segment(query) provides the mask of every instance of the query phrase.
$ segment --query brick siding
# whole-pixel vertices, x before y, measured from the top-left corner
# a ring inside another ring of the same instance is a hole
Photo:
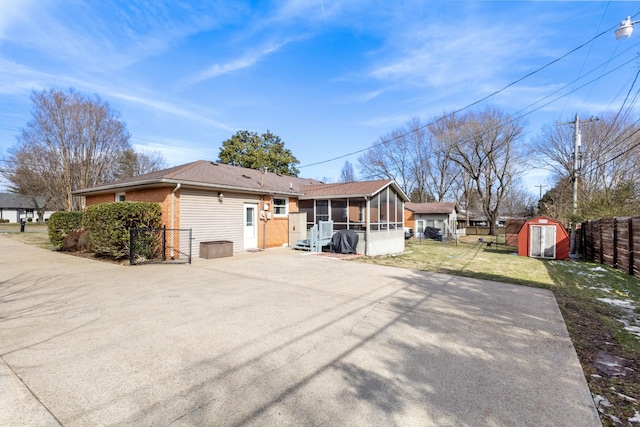
[[[415,213],[412,211],[405,209],[404,212],[404,225],[405,227],[414,228],[415,226]],[[414,232],[416,231],[415,229]]]
[[[175,192],[174,207],[174,211],[175,217],[174,224],[171,224],[170,216],[171,210],[171,194],[174,188],[168,187],[150,189],[136,190],[125,192],[125,200],[131,202],[150,202],[160,204],[162,215],[162,224],[167,226],[167,228],[179,228],[180,191]],[[88,206],[105,203],[111,203],[115,201],[115,192],[111,193],[86,196],[86,200],[85,205]]]
[[[125,192],[125,200],[132,202],[151,202],[160,204],[162,213],[162,224],[167,226],[167,228],[180,228],[179,214],[180,210],[180,191],[175,191],[174,208],[175,220],[173,225],[169,218],[171,210],[171,194],[174,188],[172,187],[160,187],[162,188],[146,189],[129,191]],[[280,247],[289,240],[288,235],[288,217],[276,217],[273,213],[273,199],[265,196],[265,202],[269,203],[269,210],[260,212],[271,213],[271,220],[260,219],[258,223],[258,247]],[[106,194],[86,196],[86,206],[104,203],[110,203],[115,201],[115,192]],[[288,213],[294,213],[299,211],[297,198],[289,198]],[[265,243],[265,220],[266,220],[266,246]]]
[[[96,204],[110,203],[115,202],[115,193],[111,193],[107,194],[97,195],[86,196],[85,205],[85,206],[98,205]]]
[[[276,217],[273,213],[273,200],[266,197],[265,201],[269,203],[269,210],[264,212],[270,212],[272,216],[270,220],[266,220],[266,248],[280,247],[289,241],[288,230],[288,216],[284,217]],[[264,224],[265,219],[261,219],[259,222],[258,239],[258,244],[260,248],[265,247],[264,243],[265,239],[264,232],[265,229]],[[288,213],[293,213],[298,212],[298,202],[296,198],[289,198],[288,209]]]

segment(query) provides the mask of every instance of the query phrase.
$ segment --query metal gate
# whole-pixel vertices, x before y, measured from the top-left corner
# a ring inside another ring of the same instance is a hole
[[[130,229],[130,254],[129,259],[131,265],[150,264],[166,263],[169,264],[190,264],[192,255],[192,229],[169,229],[164,227],[162,228],[134,228]]]

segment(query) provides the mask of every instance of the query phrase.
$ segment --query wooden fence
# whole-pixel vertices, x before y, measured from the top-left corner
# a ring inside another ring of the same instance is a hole
[[[640,278],[640,216],[635,217],[609,218],[589,221],[582,223],[579,236],[581,254],[586,258],[626,272]]]
[[[490,235],[490,228],[487,226],[466,226],[466,235],[473,235],[486,236]],[[496,234],[500,234],[501,235],[505,234],[505,227],[496,227],[495,230]]]

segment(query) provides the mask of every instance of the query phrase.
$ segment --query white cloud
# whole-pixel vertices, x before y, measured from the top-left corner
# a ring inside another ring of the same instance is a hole
[[[319,22],[326,24],[336,19],[344,10],[345,6],[355,7],[358,2],[351,0],[347,2],[322,0],[316,0],[312,1],[304,0],[289,0],[280,3],[279,7],[275,12],[270,22],[290,22],[296,24],[303,22],[307,23],[314,22]]]
[[[64,90],[71,86],[79,91],[87,93],[97,93],[102,98],[108,101],[115,99],[119,99],[132,104],[136,104],[154,111],[185,118],[192,121],[209,125],[227,131],[236,131],[237,129],[222,122],[211,119],[219,113],[211,109],[192,105],[185,101],[166,100],[154,93],[144,95],[134,90],[123,91],[121,86],[88,81],[81,79],[64,75],[49,74],[36,71],[28,67],[0,59],[0,68],[4,69],[0,77],[0,95],[6,95],[22,97],[26,100],[32,90],[41,90],[49,88],[58,88]]]
[[[379,127],[383,126],[391,128],[405,123],[409,118],[405,115],[391,114],[393,115],[380,116],[374,117],[368,120],[359,121],[357,124],[362,126],[369,127]]]
[[[132,145],[137,150],[147,152],[159,152],[164,158],[169,166],[174,166],[183,164],[198,160],[209,160],[213,161],[217,159],[217,151],[212,149],[208,150],[204,150],[194,146],[192,141],[188,141],[174,138],[168,138],[161,136],[142,136],[132,138]]]
[[[470,87],[476,86],[480,82],[496,79],[510,71],[514,65],[516,59],[521,57],[519,53],[531,48],[531,40],[523,35],[528,32],[518,27],[518,23],[493,24],[485,23],[462,22],[448,23],[429,23],[424,29],[416,31],[404,31],[398,39],[391,40],[387,49],[386,60],[373,67],[369,74],[372,78],[388,82],[401,83],[412,86],[440,88],[446,86],[464,85]],[[521,36],[514,36],[507,39],[501,36],[508,31]]]
[[[32,12],[36,4],[36,0],[22,0],[20,1],[4,0],[0,3],[0,39],[7,39],[7,33],[13,28],[21,26]]]
[[[191,85],[226,74],[239,70],[252,67],[262,59],[276,52],[292,40],[285,40],[284,42],[271,44],[266,46],[260,50],[251,51],[240,57],[224,64],[215,64],[204,70],[189,77],[184,80],[183,84]]]
[[[223,123],[211,119],[210,116],[217,114],[210,110],[192,106],[179,106],[174,103],[152,98],[120,92],[110,88],[102,87],[100,92],[110,97],[120,99],[147,107],[157,111],[167,113],[185,118],[202,123],[207,123],[219,128],[230,131],[236,130],[235,129]]]
[[[354,104],[352,103],[361,104],[366,103],[379,97],[389,90],[389,88],[381,88],[358,93],[348,96],[344,99],[338,103]]]
[[[232,20],[236,12],[234,4],[228,5],[223,1],[219,6],[208,3],[196,5],[156,1],[142,5],[131,2],[110,2],[77,1],[65,3],[64,8],[52,3],[40,3],[26,13],[16,7],[9,7],[8,11],[13,13],[4,16],[4,4],[0,16],[0,35],[15,44],[39,52],[50,60],[74,64],[75,68],[94,72],[107,72],[120,69],[165,51],[190,35],[216,28],[222,20]],[[7,21],[20,18],[19,23]],[[24,3],[20,0],[11,3]]]

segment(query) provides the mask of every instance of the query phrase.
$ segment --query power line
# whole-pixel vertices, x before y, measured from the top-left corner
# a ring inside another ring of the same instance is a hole
[[[577,76],[580,76],[587,60],[591,52],[593,45],[591,45],[588,50],[587,54],[584,59]],[[604,10],[599,23],[596,31],[599,30],[603,23],[605,18],[606,12],[608,9],[610,4],[610,0],[606,6],[605,10]],[[605,62],[605,65],[607,65],[615,55],[615,53],[621,44],[616,44],[616,48],[612,51],[611,56],[609,61]],[[591,87],[589,93],[585,96],[584,100],[586,101],[592,93],[594,87]],[[562,108],[562,113],[566,107],[568,100],[566,101]]]
[[[507,122],[500,124],[486,130],[477,136],[481,137],[487,134],[510,124],[573,93],[604,77],[616,71],[636,59],[635,58],[628,61],[573,89],[572,90],[557,97],[548,102],[543,104],[532,110],[525,112],[528,108],[536,104],[554,94],[571,85],[602,66],[602,64],[590,72],[580,77],[548,95],[540,99],[515,113]],[[346,155],[339,156],[332,159],[327,160],[303,166],[307,167],[326,163],[372,149],[397,139],[404,137],[434,124],[456,113],[454,112],[446,115],[418,128],[393,137],[371,146],[351,153]],[[470,141],[470,139],[461,141],[463,143]]]
[[[621,106],[616,113],[616,115],[605,133],[603,140],[607,141],[619,118],[622,122],[622,120],[626,119],[637,99],[639,92],[638,90],[633,98],[631,104],[627,107],[627,111],[621,119],[620,115],[624,107],[627,102],[640,74],[640,68],[638,68],[632,83],[623,102]],[[615,150],[621,143],[621,142],[610,148],[611,151]]]
[[[395,140],[406,136],[418,130],[424,129],[445,119],[470,108],[502,92],[527,78],[532,76],[539,72],[560,61],[575,52],[588,45],[598,38],[608,33],[616,27],[615,25],[598,34],[582,44],[539,68],[521,77],[501,88],[463,107],[453,111],[437,119],[418,128],[405,133],[373,145],[369,147],[355,151],[329,159],[301,166],[297,167],[300,169],[327,163],[357,154],[382,145]]]
[[[600,168],[604,166],[609,163],[614,161],[636,148],[640,146],[640,139],[639,141],[615,156],[607,160],[597,164],[589,168],[588,172],[591,172]],[[640,132],[640,127],[633,132],[629,135],[623,138],[617,145],[618,146],[624,142],[625,142]],[[640,121],[636,121],[636,126]]]

